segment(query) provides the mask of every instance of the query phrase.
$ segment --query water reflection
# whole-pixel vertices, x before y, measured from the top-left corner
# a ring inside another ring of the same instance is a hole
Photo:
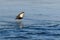
[[[16,22],[19,27],[22,28],[24,27],[24,23],[23,25],[22,20],[17,19]]]

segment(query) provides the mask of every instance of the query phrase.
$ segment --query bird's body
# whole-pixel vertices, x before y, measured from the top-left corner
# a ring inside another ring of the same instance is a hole
[[[16,16],[16,19],[23,19],[24,15],[24,12],[22,12]]]

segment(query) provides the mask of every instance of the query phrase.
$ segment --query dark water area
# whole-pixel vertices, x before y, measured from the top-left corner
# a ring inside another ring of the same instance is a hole
[[[0,40],[60,40],[60,0],[0,0]],[[17,14],[22,11],[23,11],[25,12],[25,14],[24,18],[20,24],[21,25],[17,24],[16,19],[15,19]]]

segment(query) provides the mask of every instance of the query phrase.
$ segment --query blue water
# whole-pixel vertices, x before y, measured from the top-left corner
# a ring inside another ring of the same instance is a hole
[[[60,0],[0,0],[0,40],[60,40]],[[16,17],[19,13],[20,12],[22,11],[26,12],[25,13],[24,19],[22,20],[21,25],[18,25],[15,19]]]

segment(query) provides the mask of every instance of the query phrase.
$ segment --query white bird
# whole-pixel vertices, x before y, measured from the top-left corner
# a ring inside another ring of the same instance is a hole
[[[19,13],[16,17],[16,19],[23,19],[24,15],[24,12]]]
[[[16,21],[17,23],[20,27],[21,29],[23,26],[22,22],[21,18],[22,20],[24,16],[24,12],[19,13],[16,17]]]

